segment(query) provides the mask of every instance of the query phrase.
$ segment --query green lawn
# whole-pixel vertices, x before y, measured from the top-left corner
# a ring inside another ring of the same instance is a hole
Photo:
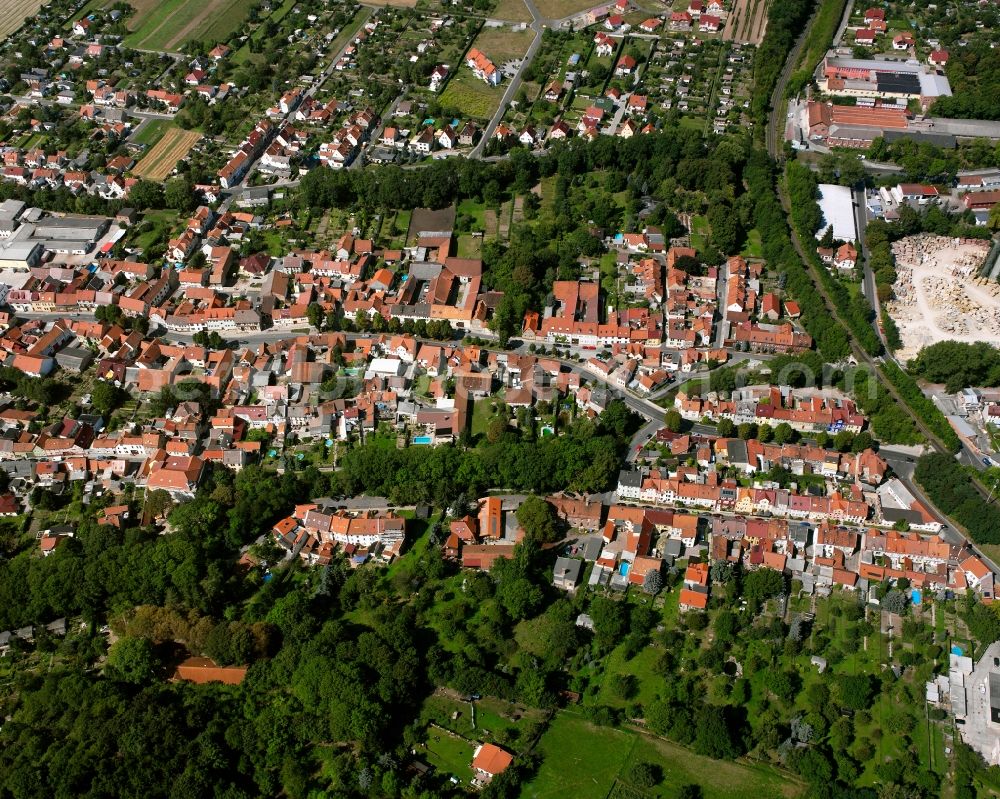
[[[789,776],[768,767],[712,760],[695,754],[684,747],[641,733],[594,726],[588,722],[576,710],[565,710],[558,713],[541,739],[536,750],[543,759],[536,777],[522,789],[521,796],[532,799],[604,799],[610,795],[629,795],[629,775],[635,763],[653,762],[662,768],[665,777],[662,785],[638,795],[668,799],[675,796],[681,785],[693,783],[701,785],[706,799],[781,799],[801,796],[803,788]]]
[[[485,434],[487,425],[493,414],[492,406],[495,399],[488,397],[474,402],[471,426],[471,434],[474,437],[480,434]]]
[[[741,254],[747,258],[763,258],[762,241],[759,232],[755,227],[748,232],[745,246]]]
[[[383,226],[381,233],[383,239],[387,242],[386,247],[392,249],[402,249],[405,245],[412,212],[409,210],[400,210],[395,213],[393,221]]]
[[[457,246],[457,257],[464,258],[480,258],[482,254],[482,237],[469,234],[463,234],[458,237]]]
[[[480,742],[489,741],[515,752],[521,751],[531,743],[544,721],[544,713],[538,710],[520,707],[493,697],[484,697],[474,703],[463,702],[450,696],[434,694],[426,700],[421,711],[421,721],[427,724],[432,722],[470,740]],[[434,729],[429,728],[428,735]]]
[[[680,117],[679,124],[681,127],[688,128],[704,132],[706,125],[705,119],[700,117],[686,116],[687,115]]]
[[[128,243],[132,245],[144,249],[148,247],[159,238],[162,233],[168,235],[177,221],[177,214],[172,211],[157,211],[153,210],[143,213],[142,221],[152,223],[152,229],[140,234],[133,240]]]
[[[423,750],[427,760],[439,773],[446,775],[453,775],[466,784],[470,783],[473,778],[471,767],[474,751],[474,747],[458,737],[436,728],[429,728],[428,733],[428,738],[426,746]],[[421,748],[417,748],[417,753],[421,753]]]
[[[605,673],[600,692],[594,703],[616,707],[624,707],[633,702],[648,705],[656,700],[658,692],[657,688],[661,681],[653,672],[653,668],[660,656],[660,647],[646,646],[632,660],[625,660],[622,647],[618,646],[605,660]],[[639,690],[636,696],[627,700],[617,695],[612,686],[618,674],[634,675],[638,679]]]
[[[521,796],[530,799],[605,799],[638,739],[636,735],[614,729],[594,726],[573,711],[565,710],[556,715],[535,750],[543,759],[536,777],[522,788]]]
[[[709,235],[710,231],[707,218],[703,216],[693,216],[691,222],[691,231],[690,233],[691,245],[694,249],[699,250],[703,249],[707,243],[707,239]]]
[[[469,230],[480,231],[485,230],[485,207],[483,204],[471,199],[465,199],[460,202],[457,207],[457,214],[469,217]]]

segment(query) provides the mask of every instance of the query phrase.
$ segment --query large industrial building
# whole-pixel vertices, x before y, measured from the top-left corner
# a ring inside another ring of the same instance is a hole
[[[818,80],[819,89],[827,95],[877,99],[918,100],[923,108],[928,108],[939,96],[951,96],[951,89],[947,77],[933,69],[914,60],[870,59],[856,59],[828,55],[823,62]]]
[[[11,206],[4,202],[0,210],[0,226],[0,270],[26,270],[38,265],[42,260],[46,252],[68,255],[85,255],[92,252],[97,242],[108,231],[111,220],[101,217],[45,216],[37,209],[24,210],[22,202]]]
[[[858,239],[855,217],[852,192],[850,188],[832,184],[819,184],[820,195],[819,204],[824,220],[816,234],[817,239],[821,238],[827,229],[832,225],[834,239],[852,243]]]

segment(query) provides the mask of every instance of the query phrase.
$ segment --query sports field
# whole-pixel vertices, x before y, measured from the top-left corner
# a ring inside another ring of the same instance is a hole
[[[214,42],[225,41],[236,30],[246,17],[249,5],[245,0],[129,0],[136,12],[129,22],[130,33],[125,40],[126,45],[139,49],[162,51],[177,51],[186,41],[195,40]]]
[[[35,15],[43,4],[42,0],[0,0],[0,40],[5,38],[20,28],[26,18]]]
[[[133,171],[136,176],[152,180],[163,180],[169,175],[176,165],[191,149],[201,137],[199,133],[174,127],[166,132],[159,141],[140,161]]]

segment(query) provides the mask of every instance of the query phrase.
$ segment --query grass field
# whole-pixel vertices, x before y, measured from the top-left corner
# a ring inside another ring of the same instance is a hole
[[[702,216],[694,216],[691,221],[691,227],[690,234],[691,246],[697,249],[705,249],[710,231],[707,218]]]
[[[534,37],[534,32],[528,29],[515,31],[505,27],[499,28],[484,28],[477,37],[473,45],[487,55],[498,67],[508,61],[522,58],[526,52]]]
[[[760,232],[755,228],[749,231],[747,235],[747,240],[744,248],[741,254],[745,257],[752,258],[763,258],[762,242]]]
[[[521,795],[527,799],[602,799],[620,794],[629,795],[629,775],[634,765],[640,762],[652,762],[662,767],[665,781],[657,788],[636,794],[651,797],[674,797],[682,785],[694,783],[702,786],[705,799],[789,799],[803,795],[802,787],[787,776],[769,768],[713,760],[697,755],[685,748],[660,739],[634,732],[594,726],[575,711],[565,709],[555,717],[537,746],[543,762],[535,778],[522,789]]]
[[[173,125],[170,120],[160,119],[154,119],[146,122],[138,133],[131,139],[136,143],[145,145],[151,147],[156,144]]]
[[[571,16],[595,7],[600,4],[596,4],[590,0],[539,0],[536,4],[539,13],[544,17],[548,19],[560,19]]]
[[[432,728],[428,730],[428,741],[423,751],[429,764],[442,774],[455,776],[464,784],[470,783],[473,777],[471,766],[474,751],[474,747],[462,739],[443,730]],[[418,753],[422,750],[418,748]]]
[[[499,106],[504,90],[502,86],[492,87],[477,79],[464,64],[460,68],[449,80],[440,100],[442,106],[478,120],[489,120]]]
[[[43,4],[42,0],[0,0],[0,40],[5,38],[20,28],[25,19],[35,15]]]
[[[176,50],[186,42],[193,39],[217,41],[225,40],[245,19],[248,8],[244,0],[166,0],[158,3],[147,0],[132,1],[137,11],[129,22],[131,32],[125,39],[126,45],[140,49],[164,51]]]
[[[474,236],[470,234],[463,234],[458,236],[457,245],[457,257],[462,258],[480,258],[482,254],[482,244],[483,240],[481,236]]]
[[[495,9],[491,12],[489,16],[494,19],[516,22],[530,22],[532,18],[523,0],[499,0]]]
[[[183,159],[201,137],[197,132],[184,130],[177,127],[171,127],[137,165],[133,171],[137,176],[153,180],[163,180],[169,175],[179,161]]]

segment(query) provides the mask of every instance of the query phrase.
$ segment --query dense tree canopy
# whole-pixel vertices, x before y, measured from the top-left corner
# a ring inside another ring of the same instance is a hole
[[[980,386],[990,387],[1000,385],[1000,350],[990,344],[982,342],[974,343],[951,341],[942,341],[924,348],[910,364],[911,371],[932,383],[944,383],[948,393],[955,393],[967,387]]]

